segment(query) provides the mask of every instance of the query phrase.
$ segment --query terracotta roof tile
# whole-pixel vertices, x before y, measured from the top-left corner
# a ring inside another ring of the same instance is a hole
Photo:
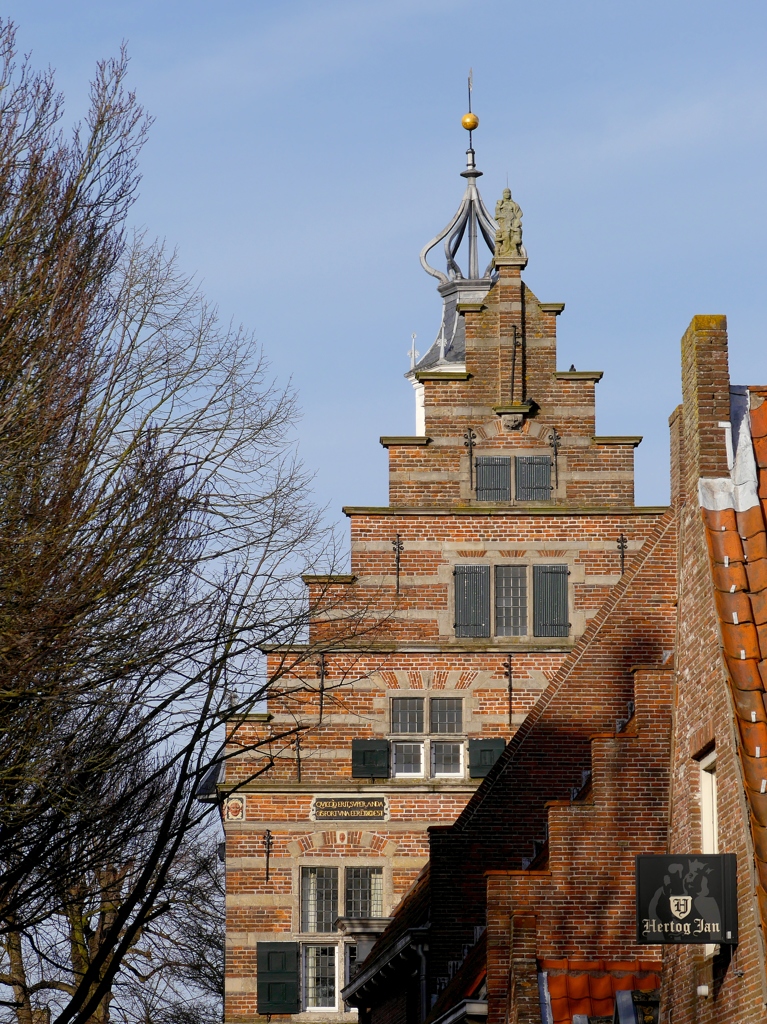
[[[733,509],[713,510],[703,509],[703,517],[706,527],[711,530],[720,532],[723,530],[728,530],[737,531],[737,523],[735,513]]]
[[[754,437],[753,439],[757,465],[761,468],[767,468],[767,437],[763,436],[764,437]]]
[[[748,595],[743,592],[728,593],[716,591],[715,598],[718,614],[723,621],[734,623],[742,623],[752,621],[754,617],[751,602]]]
[[[726,592],[733,592],[733,586],[736,591],[749,590],[745,566],[741,563],[734,563],[727,567],[717,563],[712,563],[712,569],[714,584],[716,590]]]
[[[753,438],[759,438],[767,436],[767,403],[763,403],[756,408],[751,410],[750,418],[751,420],[751,430]]]
[[[611,1016],[614,1011],[616,991],[633,989],[648,991],[659,988],[661,965],[660,961],[611,961],[547,960],[539,961],[539,967],[547,973],[547,982],[554,1024],[571,1024],[574,1014],[582,1014],[588,1017],[599,1016]]]
[[[726,663],[735,685],[739,690],[762,690],[762,679],[759,669],[759,663],[755,658],[743,659],[726,655]]]
[[[759,533],[755,534],[742,542],[747,559],[749,563],[753,562],[759,559],[767,558],[767,536],[763,530]]]
[[[744,561],[743,543],[735,530],[716,532],[706,529],[705,533],[708,546],[712,559],[716,562],[723,564],[727,558],[730,563]]]
[[[757,860],[767,864],[767,828],[761,826],[752,819],[752,832],[755,852]]]
[[[767,724],[760,722],[753,723],[739,719],[738,723],[742,740],[745,748],[749,755],[754,757],[763,756],[767,757]],[[761,752],[757,754],[757,750]]]
[[[761,655],[756,627],[751,623],[740,625],[734,625],[720,620],[720,625],[725,652],[732,658],[741,660],[752,659],[759,660]]]
[[[767,712],[763,698],[763,692],[755,690],[743,690],[733,687],[732,693],[738,717],[748,720],[767,721]]]
[[[760,505],[755,506],[743,512],[738,512],[736,516],[737,522],[737,531],[741,537],[750,537],[765,530],[765,523]]]
[[[759,560],[747,563],[746,570],[750,592],[758,592],[767,589],[767,559],[759,559]]]
[[[767,761],[763,758],[757,758],[749,756],[741,749],[741,758],[745,781],[748,789],[761,793],[764,785],[764,791],[767,792]]]
[[[767,793],[763,794],[757,793],[751,793],[749,798],[752,814],[759,825],[767,827]],[[767,865],[765,865],[765,871],[767,871]]]

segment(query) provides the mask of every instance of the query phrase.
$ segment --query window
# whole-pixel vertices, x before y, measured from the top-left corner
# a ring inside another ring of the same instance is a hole
[[[306,1009],[329,1008],[335,1008],[336,1002],[336,946],[306,945],[304,949],[304,988]]]
[[[357,944],[353,943],[347,943],[344,948],[345,952],[345,985],[349,984],[353,978],[356,972],[357,960]],[[344,1003],[345,1012],[349,1012],[354,1009],[349,1003]]]
[[[522,636],[527,634],[527,567],[523,565],[495,566],[495,634],[501,636]]]
[[[534,565],[533,570],[534,596],[534,615],[533,632],[535,636],[568,636],[570,625],[568,621],[568,577],[569,573],[567,565]]]
[[[701,815],[701,854],[718,854],[718,818],[717,795],[716,760],[715,750],[700,761],[700,793]]]
[[[383,871],[381,867],[352,867],[346,869],[345,917],[359,919],[383,917]]]
[[[455,636],[460,637],[490,637],[490,565],[456,565],[454,571],[455,593]]]
[[[496,636],[568,637],[570,633],[568,589],[569,568],[566,564],[554,565],[533,565],[532,570],[532,624],[528,599],[529,569],[524,565],[495,565],[492,577],[493,590],[491,595],[491,567],[487,565],[458,565],[454,566],[455,637],[490,637],[492,624]],[[494,613],[494,625],[491,621],[491,605]]]
[[[476,499],[482,501],[506,502],[511,500],[511,457],[476,457],[475,462],[476,484]]]
[[[399,743],[393,743],[394,753],[394,776],[423,776],[423,745],[419,743]]]
[[[459,733],[463,732],[462,711],[462,699],[454,699],[436,698],[431,700],[430,709],[430,732],[435,733]]]
[[[520,501],[547,501],[551,499],[551,458],[547,455],[541,456],[517,456],[515,460],[516,493],[516,499]]]
[[[463,743],[433,741],[431,745],[432,761],[432,772],[433,776],[450,775],[461,775],[463,770],[462,761]]]
[[[486,776],[492,767],[504,751],[506,744],[505,740],[501,738],[492,738],[488,739],[469,739],[469,777],[474,778],[481,778]]]
[[[334,923],[338,916],[338,868],[322,867],[301,867],[301,932],[333,932]]]
[[[424,727],[423,698],[392,698],[392,732],[400,734],[407,733],[423,733]]]
[[[367,740],[353,739],[352,744],[352,778],[389,778],[389,742],[384,739]]]

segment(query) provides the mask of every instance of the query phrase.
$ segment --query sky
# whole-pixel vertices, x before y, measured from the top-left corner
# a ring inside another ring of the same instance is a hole
[[[680,400],[679,339],[695,313],[725,313],[729,321],[732,382],[767,384],[767,354],[763,340],[767,238],[767,5],[761,0],[243,0],[67,0],[6,0],[0,13],[18,24],[18,44],[36,67],[53,67],[71,119],[83,115],[96,62],[127,44],[131,60],[129,83],[155,121],[141,160],[143,179],[132,222],[167,240],[222,314],[253,329],[280,381],[293,380],[303,413],[296,426],[302,458],[314,475],[315,495],[332,520],[342,520],[340,506],[387,504],[387,460],[377,438],[414,432],[414,393],[405,378],[412,332],[423,354],[438,332],[441,307],[435,284],[419,267],[418,252],[453,216],[464,189],[466,77],[473,67],[475,111],[481,119],[474,141],[484,202],[491,208],[508,180],[524,214],[524,240],[530,258],[524,280],[541,301],[567,303],[559,322],[559,367],[605,371],[597,390],[597,433],[644,435],[637,453],[636,504],[659,505],[668,501],[668,416]]]

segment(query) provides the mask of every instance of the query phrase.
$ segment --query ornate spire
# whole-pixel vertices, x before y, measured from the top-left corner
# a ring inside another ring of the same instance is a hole
[[[474,150],[471,145],[467,151],[467,167],[460,175],[467,179],[466,190],[457,212],[447,226],[424,247],[420,254],[420,262],[426,272],[435,277],[443,284],[458,280],[490,280],[493,269],[492,258],[480,278],[479,235],[483,238],[492,256],[495,249],[497,225],[485,206],[477,187],[476,180],[483,173],[476,168]],[[427,254],[443,239],[447,268],[447,274],[431,266],[426,259]],[[468,228],[468,257],[467,272],[463,273],[456,260],[456,256]],[[469,114],[464,117],[462,124],[471,132],[479,122],[475,115]]]

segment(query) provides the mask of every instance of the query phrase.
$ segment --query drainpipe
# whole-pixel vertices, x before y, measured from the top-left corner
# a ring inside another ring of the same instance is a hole
[[[426,953],[429,947],[422,943],[417,943],[415,948],[420,961],[419,970],[420,1002],[420,1022],[425,1021],[428,1012],[427,1003],[427,962]]]

